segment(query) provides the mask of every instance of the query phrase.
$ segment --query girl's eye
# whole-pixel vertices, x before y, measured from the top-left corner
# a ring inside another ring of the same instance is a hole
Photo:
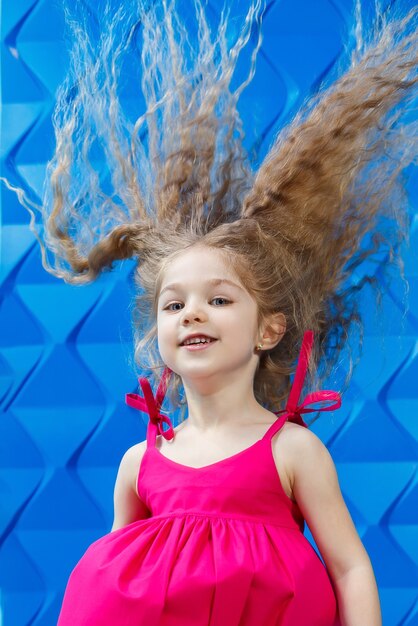
[[[178,303],[172,303],[168,305],[168,306],[163,309],[164,310],[174,310],[170,308],[175,305],[179,304],[181,303],[176,302]]]
[[[215,298],[211,301],[216,300],[222,300],[227,303],[229,303],[231,302],[227,299],[223,297],[217,297]]]
[[[179,302],[173,302],[163,309],[166,310],[174,310],[170,308],[175,305],[182,304]],[[223,297],[218,297],[214,298],[210,301],[212,302],[215,300],[221,300],[227,303],[228,303],[232,302]]]

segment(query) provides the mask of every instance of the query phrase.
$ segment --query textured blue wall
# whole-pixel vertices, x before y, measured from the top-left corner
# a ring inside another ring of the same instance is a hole
[[[42,270],[38,246],[28,228],[28,215],[12,194],[1,187],[2,231],[0,334],[0,473],[0,623],[4,626],[54,626],[69,573],[90,542],[109,531],[112,522],[113,486],[119,461],[127,447],[145,438],[145,417],[124,405],[124,393],[137,390],[135,377],[128,361],[132,357],[129,313],[131,264],[126,263],[91,286],[76,288],[65,285]],[[418,625],[418,483],[417,479],[418,437],[418,369],[417,346],[418,321],[417,256],[418,242],[416,216],[411,231],[411,251],[405,255],[406,274],[410,283],[409,310],[401,327],[401,286],[396,282],[386,293],[383,320],[384,344],[372,310],[370,294],[364,293],[362,306],[366,320],[364,353],[341,409],[333,415],[324,413],[312,428],[330,448],[337,467],[343,494],[374,567],[382,603],[385,626]],[[54,149],[50,121],[55,89],[65,73],[67,58],[62,38],[63,26],[59,3],[49,0],[2,0],[2,56],[1,168],[4,175],[39,194],[45,166]],[[247,146],[263,157],[276,131],[314,87],[331,73],[351,25],[352,0],[286,0],[271,2],[264,21],[264,39],[255,78],[243,97],[241,108],[247,135]],[[410,171],[411,213],[417,208],[418,178],[416,171]],[[221,2],[209,1],[210,9],[218,12]]]

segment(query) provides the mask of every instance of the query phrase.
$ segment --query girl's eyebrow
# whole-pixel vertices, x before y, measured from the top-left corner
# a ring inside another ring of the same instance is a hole
[[[237,288],[243,291],[243,290],[239,285],[232,281],[227,279],[221,278],[214,278],[206,281],[205,280],[206,284],[215,285],[219,285],[225,283]],[[160,293],[160,297],[165,291],[169,290],[173,290],[177,288],[181,288],[181,283],[171,283],[163,288]]]

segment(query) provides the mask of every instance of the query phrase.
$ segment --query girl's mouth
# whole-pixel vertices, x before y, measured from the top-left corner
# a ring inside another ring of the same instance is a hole
[[[209,347],[217,341],[218,340],[214,339],[209,342],[196,343],[192,344],[184,345],[180,346],[183,347],[190,351],[195,351],[207,349]]]

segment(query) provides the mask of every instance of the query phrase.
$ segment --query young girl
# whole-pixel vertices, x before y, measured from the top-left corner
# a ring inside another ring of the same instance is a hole
[[[261,37],[256,42],[248,78],[235,89],[230,86],[239,53],[249,40],[254,22],[261,22],[261,2],[251,5],[235,45],[228,46],[227,17],[223,14],[216,34],[209,28],[202,5],[196,0],[195,47],[172,2],[140,3],[139,17],[119,10],[102,14],[108,19],[96,56],[83,28],[73,22],[74,45],[69,76],[59,92],[54,119],[58,147],[49,168],[42,213],[45,233],[39,237],[45,269],[75,285],[92,281],[119,259],[137,258],[138,297],[135,312],[135,354],[138,365],[152,374],[158,387],[155,397],[147,377],[139,377],[143,395],[127,394],[126,403],[150,414],[146,440],[130,448],[122,458],[114,491],[115,516],[112,531],[92,544],[70,574],[58,626],[378,626],[381,622],[378,594],[372,566],[341,495],[335,467],[327,449],[311,431],[301,415],[340,407],[340,393],[319,388],[337,362],[354,321],[361,328],[356,296],[363,283],[377,283],[366,271],[360,284],[346,284],[355,269],[374,252],[388,252],[388,268],[401,258],[395,254],[408,233],[407,205],[401,172],[417,155],[417,128],[405,115],[417,89],[417,8],[402,18],[380,17],[370,41],[363,41],[357,13],[357,47],[347,71],[311,101],[278,136],[255,176],[246,160],[237,100],[252,76]],[[142,86],[148,110],[133,123],[120,107],[117,92],[120,60],[136,36],[141,22]],[[167,390],[172,408],[184,408],[178,427],[160,409]],[[101,180],[95,168],[98,146],[106,159],[107,177]],[[323,560],[302,533],[306,520]],[[28,211],[35,206],[15,187]],[[129,37],[119,33],[122,23]]]

